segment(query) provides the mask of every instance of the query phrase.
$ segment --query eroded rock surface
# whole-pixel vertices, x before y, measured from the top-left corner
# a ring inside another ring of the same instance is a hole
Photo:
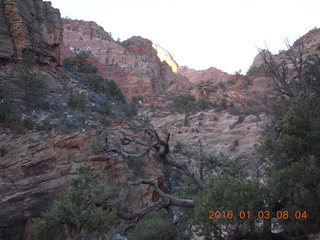
[[[44,2],[40,0],[34,0],[30,1],[24,0],[2,0],[0,7],[0,58],[7,60],[13,59],[18,61],[22,59],[25,50],[30,50],[35,56],[37,61],[41,63],[58,65],[56,64],[60,64],[60,50],[59,46],[62,39],[63,29],[59,10],[52,7],[50,2]]]

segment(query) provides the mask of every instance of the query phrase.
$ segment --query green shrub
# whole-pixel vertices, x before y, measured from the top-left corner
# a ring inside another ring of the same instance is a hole
[[[241,211],[249,211],[253,214],[258,212],[267,210],[263,197],[267,193],[264,189],[258,182],[247,180],[243,178],[235,178],[232,176],[225,175],[213,176],[207,189],[199,193],[194,200],[195,207],[194,212],[195,216],[193,222],[196,232],[207,239],[233,239],[232,236],[238,236],[238,239],[259,239],[259,235],[264,236],[263,232],[263,228],[268,225],[270,220],[260,220],[255,217],[246,217],[242,219],[239,218]],[[209,211],[216,211],[228,213],[231,210],[234,217],[230,219],[222,217],[218,219],[207,219],[213,214]]]
[[[37,130],[43,131],[41,130],[49,131],[53,129],[53,125],[51,123],[49,119],[45,119],[41,121],[40,124],[39,123],[36,127]]]
[[[131,169],[133,173],[136,177],[140,177],[143,178],[145,174],[143,168],[144,170],[145,163],[143,159],[139,158],[131,157],[129,157],[124,159],[127,164],[129,168],[130,169]]]
[[[85,85],[86,86],[90,89],[96,92],[100,93],[104,93],[106,90],[106,81],[108,81],[103,79],[103,78],[96,74],[87,74],[83,81],[82,81]]]
[[[237,79],[232,77],[233,78],[228,79],[228,81],[227,81],[229,85],[234,85],[236,83]]]
[[[198,111],[202,111],[207,110],[213,108],[213,103],[210,101],[202,98],[200,99],[196,102],[195,107]]]
[[[228,109],[228,105],[226,97],[225,99],[224,97],[220,103],[215,105],[215,111],[218,112]]]
[[[109,127],[113,123],[111,119],[110,121],[110,119],[105,117],[101,117],[100,119],[99,117],[99,121],[105,126],[103,127]]]
[[[267,138],[259,148],[263,156],[263,160],[267,162],[270,166],[266,169],[268,186],[270,188],[272,197],[271,206],[278,210],[288,210],[291,216],[297,211],[307,211],[308,215],[307,219],[291,219],[281,222],[281,227],[294,236],[301,235],[306,235],[314,230],[311,229],[319,228],[319,223],[317,220],[320,213],[319,209],[320,201],[315,190],[320,185],[320,177],[319,173],[320,165],[320,149],[319,145],[320,137],[320,130],[319,126],[320,118],[320,99],[315,95],[310,95],[305,93],[301,93],[291,102],[289,110],[283,118],[284,126],[280,136],[276,139]]]
[[[88,102],[88,98],[86,93],[85,92],[77,93],[72,92],[70,96],[69,97],[68,105],[73,108],[76,109],[80,110],[84,110]]]
[[[0,157],[4,157],[8,152],[8,149],[4,146],[0,146]]]
[[[233,142],[230,150],[233,151],[238,147],[240,143],[238,139],[234,140]]]
[[[21,81],[18,85],[20,90],[23,94],[26,105],[28,112],[32,108],[40,107],[47,109],[49,108],[49,104],[46,100],[46,98],[50,92],[49,87],[49,76],[33,71],[32,69],[35,63],[34,56],[29,52],[25,52],[22,65],[18,72],[20,72],[19,77]]]
[[[65,194],[58,200],[56,200],[50,210],[42,214],[41,218],[33,219],[32,232],[39,240],[68,239],[81,239],[85,236],[91,239],[105,239],[107,233],[113,226],[115,222],[115,211],[112,210],[115,200],[118,196],[118,190],[115,188],[106,188],[104,179],[98,171],[91,171],[89,165],[84,166],[79,168],[78,171],[79,176],[71,180],[70,185]]]
[[[92,150],[93,155],[94,154],[98,154],[102,153],[105,149],[106,148],[105,143],[102,137],[100,136],[98,136],[92,144],[91,146]]]
[[[249,86],[253,84],[253,81],[250,77],[246,76],[245,79],[245,83],[248,87]]]
[[[240,108],[236,106],[231,106],[229,111],[231,115],[236,116],[241,114],[241,109]]]
[[[107,97],[112,100],[118,101],[123,103],[127,103],[126,102],[125,98],[119,86],[112,80],[107,82],[107,87],[106,89]]]
[[[22,126],[29,130],[33,130],[35,129],[37,125],[35,121],[30,117],[28,117],[23,120],[22,121]]]
[[[27,108],[33,108],[40,107],[45,109],[49,109],[49,105],[46,99],[49,93],[49,88],[48,84],[49,78],[45,75],[38,73],[30,73],[30,74],[22,76],[23,84],[22,89],[24,89],[25,98],[27,106]]]
[[[189,112],[193,110],[194,102],[195,104],[196,100],[194,96],[190,94],[180,94],[182,95],[177,95],[172,98],[172,102],[169,107],[174,111],[183,112]]]
[[[186,113],[184,117],[184,126],[186,127],[190,126],[189,115]]]
[[[74,72],[91,73],[97,73],[97,68],[94,66],[89,62],[87,60],[90,56],[90,52],[86,51],[81,51],[74,57],[67,58],[63,60],[63,66],[67,69]]]
[[[174,226],[175,225],[171,224],[169,217],[166,214],[164,210],[162,210],[157,212],[153,212],[149,214],[137,224],[135,229],[128,235],[129,239],[136,240],[156,240],[175,239],[176,235],[176,231]]]
[[[217,87],[222,89],[225,90],[226,90],[226,86],[224,82],[219,82],[217,85]]]
[[[7,127],[12,127],[20,121],[19,112],[19,108],[17,103],[15,100],[15,95],[16,91],[14,90],[14,86],[11,84],[6,83],[2,83],[0,86],[0,123]]]

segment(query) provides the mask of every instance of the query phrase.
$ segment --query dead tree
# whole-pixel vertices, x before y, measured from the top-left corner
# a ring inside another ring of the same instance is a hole
[[[196,185],[199,190],[203,190],[207,187],[200,177],[187,166],[187,164],[177,159],[171,154],[169,145],[170,137],[170,132],[165,132],[162,139],[158,133],[150,122],[149,118],[145,116],[139,116],[139,117],[127,123],[131,131],[143,133],[144,137],[143,139],[133,138],[122,132],[123,136],[121,142],[124,147],[132,143],[134,143],[145,149],[137,153],[130,153],[123,149],[118,147],[113,147],[106,150],[106,154],[115,153],[119,154],[125,158],[131,157],[140,158],[146,155],[152,151],[156,153],[158,157],[156,159],[165,165],[171,166],[180,169]],[[159,187],[159,183],[146,179],[142,179],[136,182],[130,183],[132,185],[145,184],[153,187],[155,192],[160,196],[159,201],[145,208],[133,213],[117,213],[121,218],[132,221],[137,221],[142,218],[147,214],[153,211],[166,208],[170,211],[170,207],[194,208],[193,199],[184,199],[172,196],[166,193]]]
[[[273,80],[272,84],[275,91],[279,96],[284,96],[290,99],[296,96],[301,92],[305,92],[310,93],[314,92],[319,84],[318,74],[313,74],[313,72],[318,70],[320,63],[319,59],[319,55],[310,55],[307,50],[305,45],[300,42],[296,42],[292,47],[287,39],[285,43],[287,50],[281,52],[277,55],[272,55],[267,47],[264,49],[258,49],[259,53],[263,60],[264,64]],[[314,78],[312,76],[318,76]]]
[[[266,113],[270,120],[270,124],[267,125],[265,129],[265,134],[275,137],[280,135],[284,126],[283,117],[286,113],[291,105],[291,101],[301,93],[307,93],[311,95],[315,94],[320,95],[320,82],[319,75],[320,59],[319,55],[311,55],[304,44],[298,41],[292,47],[286,39],[285,43],[287,48],[285,51],[281,51],[278,55],[272,55],[267,47],[264,49],[258,49],[259,53],[263,60],[263,65],[272,79],[271,87],[273,91],[261,98],[260,111]]]

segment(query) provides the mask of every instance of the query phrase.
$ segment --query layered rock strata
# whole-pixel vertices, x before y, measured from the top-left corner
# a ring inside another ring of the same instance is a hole
[[[52,7],[50,2],[44,2],[41,0],[2,0],[0,6],[0,60],[5,61],[12,60],[17,61],[21,61],[24,53],[27,49],[32,52],[39,63],[56,65],[60,64],[60,45],[63,33],[62,21],[59,10]]]

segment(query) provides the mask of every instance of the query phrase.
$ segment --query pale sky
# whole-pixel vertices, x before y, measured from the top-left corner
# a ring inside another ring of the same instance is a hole
[[[169,51],[180,66],[186,66],[199,70],[215,67],[232,74],[240,68],[245,74],[257,53],[257,47],[265,47],[265,42],[273,53],[285,48],[284,39],[288,39],[291,43],[315,27],[320,28],[320,0],[92,0],[88,1],[80,0],[51,0],[53,6],[59,8],[63,17],[67,16],[73,19],[95,21],[107,31],[112,33],[113,38],[125,40],[132,36],[141,36],[151,40]]]

